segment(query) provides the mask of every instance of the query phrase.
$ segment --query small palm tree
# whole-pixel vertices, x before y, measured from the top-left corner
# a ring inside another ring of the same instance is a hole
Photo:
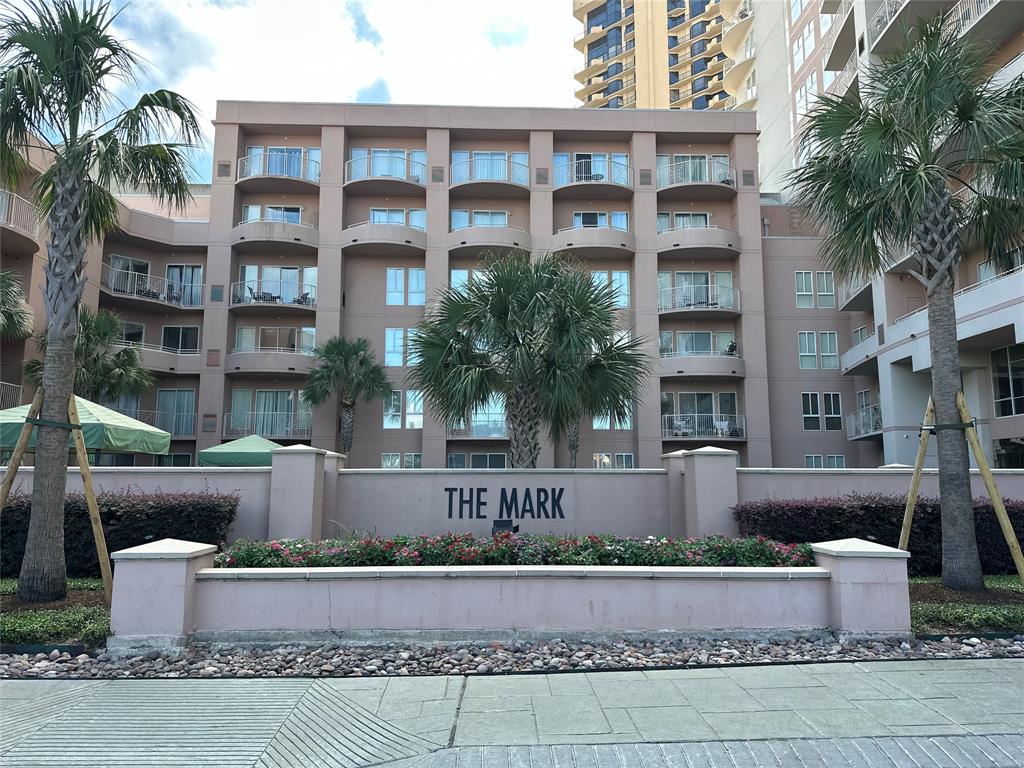
[[[314,349],[314,366],[301,393],[302,401],[310,407],[318,407],[334,397],[338,397],[339,425],[342,452],[349,454],[352,448],[356,404],[361,399],[367,402],[387,396],[393,388],[387,378],[384,367],[377,361],[368,340],[364,338],[352,340],[341,337],[332,337],[325,344]]]
[[[41,417],[50,422],[66,422],[67,404],[73,388],[80,299],[86,283],[83,268],[87,243],[116,229],[118,204],[110,190],[112,186],[143,187],[163,202],[182,210],[190,198],[188,150],[200,140],[200,129],[192,104],[175,92],[159,90],[141,95],[134,105],[124,108],[114,89],[125,83],[131,85],[140,66],[138,56],[110,32],[115,15],[108,2],[97,0],[0,0],[0,180],[13,185],[24,172],[26,152],[41,144],[51,163],[36,181],[34,195],[50,232],[45,270],[46,342],[42,376],[43,402]],[[17,594],[22,601],[37,602],[61,599],[66,593],[63,542],[64,503],[68,432],[60,427],[41,425],[37,430],[32,512]]]
[[[94,311],[84,306],[80,313],[74,358],[74,394],[96,402],[114,400],[123,395],[143,395],[154,387],[155,381],[150,372],[143,367],[138,349],[128,346],[121,346],[123,337],[123,322],[119,316],[107,310]],[[42,386],[44,365],[42,361],[34,359],[24,362],[25,381],[37,387]],[[40,335],[37,342],[44,355],[47,344],[46,335]]]
[[[615,294],[609,286],[595,286],[588,272],[564,260],[548,255],[533,261],[525,251],[490,260],[488,268],[463,287],[448,288],[440,295],[437,306],[420,325],[409,347],[416,361],[410,379],[449,426],[461,422],[495,396],[504,401],[513,467],[536,467],[541,423],[546,420],[556,435],[578,421],[588,407],[624,419],[630,412],[648,368],[641,340],[630,339],[615,328]],[[600,396],[588,400],[593,389],[600,389]],[[595,382],[583,383],[586,376],[595,376]]]
[[[993,69],[990,52],[964,42],[938,20],[920,26],[908,48],[869,70],[858,92],[839,98],[823,95],[812,113],[803,139],[811,158],[791,175],[799,202],[824,228],[820,257],[842,278],[871,276],[909,255],[912,276],[926,289],[933,397],[937,424],[961,423],[955,399],[961,383],[953,289],[959,264],[969,249],[980,248],[997,264],[1009,265],[1009,253],[1021,243],[1024,219],[1024,78],[999,86],[986,74]],[[975,535],[966,440],[962,429],[937,430],[944,586],[960,590],[980,590],[984,586]]]
[[[31,335],[33,328],[33,314],[31,308],[26,302],[25,295],[18,275],[12,271],[0,270],[0,340],[11,341],[20,341],[26,339]]]

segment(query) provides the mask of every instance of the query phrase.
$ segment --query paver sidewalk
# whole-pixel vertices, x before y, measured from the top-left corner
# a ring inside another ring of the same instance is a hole
[[[447,765],[503,766],[727,766],[731,768],[779,766],[953,766],[1024,768],[1024,660],[973,660],[855,663],[509,676],[214,680],[0,681],[0,765],[15,767],[47,765],[104,766],[278,766],[344,768],[375,765],[432,767]]]

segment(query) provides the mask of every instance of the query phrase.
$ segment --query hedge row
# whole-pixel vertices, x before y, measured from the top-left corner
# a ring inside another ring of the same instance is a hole
[[[893,546],[897,546],[906,502],[905,497],[878,495],[853,495],[833,498],[793,499],[774,499],[743,503],[733,508],[742,535],[763,535],[779,541],[800,542],[816,542],[855,537]],[[912,576],[935,576],[941,573],[941,521],[939,499],[923,498],[917,502],[909,546],[910,553],[909,570]],[[986,497],[973,500],[978,546],[984,573],[993,575],[1015,573],[1013,562],[990,501]],[[1005,504],[1018,538],[1024,542],[1024,500],[1005,499]]]
[[[111,552],[164,538],[173,538],[196,542],[222,544],[237,512],[239,497],[233,494],[206,492],[144,493],[128,491],[99,493],[97,498],[108,548]],[[85,497],[81,494],[67,494],[65,501],[65,555],[68,577],[99,576],[99,567]],[[19,493],[10,496],[0,515],[0,576],[17,576],[21,566],[28,529],[31,509],[31,494]]]

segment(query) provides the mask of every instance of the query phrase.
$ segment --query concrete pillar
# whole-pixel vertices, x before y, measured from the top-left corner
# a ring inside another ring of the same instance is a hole
[[[675,538],[685,537],[687,533],[685,514],[685,460],[686,450],[682,450],[662,455],[662,463],[667,473],[667,482],[666,497],[668,508],[669,530],[668,536]]]
[[[302,444],[271,450],[272,458],[271,491],[268,524],[268,538],[273,539],[296,538],[315,540],[321,539],[324,501],[324,468],[327,451]]]
[[[338,471],[347,467],[347,455],[329,451],[324,454],[324,464],[323,475],[324,479],[320,538],[325,537],[325,529],[334,530],[334,522],[340,523],[340,511],[338,505],[339,480]]]
[[[702,537],[716,535],[737,536],[740,530],[731,510],[738,503],[737,468],[737,451],[708,446],[695,450],[682,452],[684,481],[685,537]]]
[[[194,629],[194,607],[195,575],[200,569],[212,567],[216,546],[172,539],[163,539],[112,553],[115,564],[111,613],[111,629],[113,636],[108,640],[107,649],[115,654],[143,648],[170,648],[183,646]]]
[[[911,628],[907,566],[908,552],[872,542],[853,538],[812,544],[817,565],[830,571],[829,601],[831,628],[841,636],[874,635],[909,635]]]

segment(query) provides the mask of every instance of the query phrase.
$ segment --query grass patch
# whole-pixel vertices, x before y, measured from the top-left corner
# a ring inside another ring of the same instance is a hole
[[[977,594],[955,592],[941,588],[941,579],[936,577],[920,577],[910,579],[912,629],[917,634],[937,634],[960,635],[972,633],[1024,634],[1024,584],[1014,575],[986,576],[986,591]]]
[[[102,580],[98,578],[67,578],[67,588],[69,591],[78,590],[90,591],[103,590],[103,585]],[[15,595],[17,588],[17,578],[0,578],[0,595]]]
[[[109,632],[109,614],[106,609],[97,607],[72,607],[50,610],[27,610],[0,615],[0,642],[16,644],[29,644],[81,642],[90,645],[103,645]]]

